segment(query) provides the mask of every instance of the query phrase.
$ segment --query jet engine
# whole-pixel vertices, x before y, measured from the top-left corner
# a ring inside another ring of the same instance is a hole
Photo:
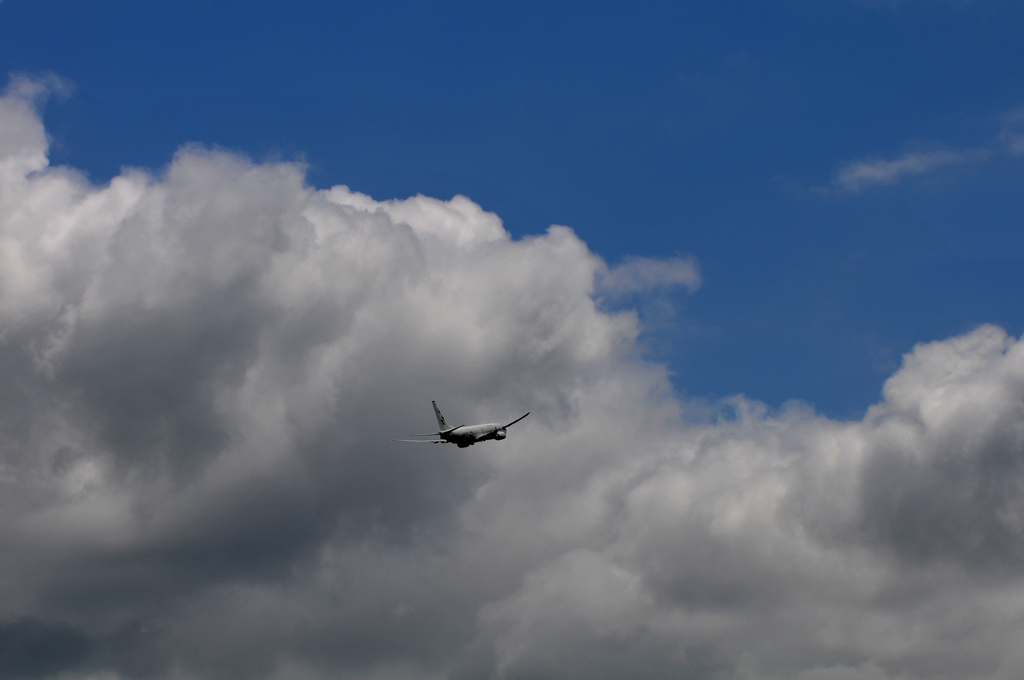
[[[502,440],[506,438],[507,434],[506,429],[498,429],[494,434],[494,438],[497,440]]]

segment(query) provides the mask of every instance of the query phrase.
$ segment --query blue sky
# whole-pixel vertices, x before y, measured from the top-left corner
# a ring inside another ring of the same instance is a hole
[[[6,0],[0,5],[0,71],[55,74],[75,84],[72,96],[45,108],[53,162],[81,168],[100,184],[128,165],[160,169],[185,142],[232,149],[258,159],[305,159],[313,186],[344,184],[379,199],[464,194],[501,217],[513,236],[542,233],[550,224],[566,224],[612,265],[629,256],[693,255],[700,262],[704,286],[691,297],[681,290],[635,303],[646,320],[648,355],[667,362],[682,394],[715,398],[741,392],[774,405],[799,397],[830,416],[856,418],[879,397],[882,383],[916,342],[940,339],[991,321],[1018,335],[1024,327],[1019,295],[1024,232],[1020,227],[1023,155],[1010,152],[1008,119],[1024,105],[1024,5],[1007,0],[854,2],[596,3],[204,3],[70,2]],[[840,182],[840,173],[858,163],[898,162],[915,153],[926,162],[892,167],[885,182]]]
[[[1024,6],[1020,2],[827,0],[653,4],[372,4],[63,2],[0,0],[0,10],[0,226],[0,677],[46,680],[504,680],[535,678],[747,680],[1016,680],[1024,676],[1024,351],[1021,293],[1024,191]],[[461,447],[400,442],[437,426],[429,401],[436,400],[450,423],[516,422],[506,439]]]

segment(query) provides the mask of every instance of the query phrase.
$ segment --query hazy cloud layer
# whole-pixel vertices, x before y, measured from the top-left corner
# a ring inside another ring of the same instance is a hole
[[[185,147],[161,176],[130,170],[99,188],[71,169],[47,167],[45,131],[33,106],[39,86],[18,80],[0,105],[0,678],[664,678],[868,680],[1020,677],[1024,671],[1024,346],[996,327],[914,349],[862,422],[832,422],[797,404],[776,414],[737,396],[706,418],[674,397],[664,367],[637,359],[635,313],[607,313],[594,305],[598,287],[632,292],[701,282],[692,262],[635,260],[610,271],[568,227],[514,242],[496,217],[465,198],[377,201],[339,186],[319,192],[305,184],[302,166],[255,162],[227,153]],[[393,443],[390,438],[432,428],[429,399],[438,399],[450,422],[480,422],[534,412],[502,441],[466,449]]]

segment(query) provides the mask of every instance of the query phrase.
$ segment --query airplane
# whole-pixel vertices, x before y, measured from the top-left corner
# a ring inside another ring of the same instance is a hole
[[[433,433],[410,435],[417,437],[438,437],[438,439],[423,440],[417,439],[396,439],[392,441],[441,444],[446,443],[454,443],[460,448],[464,448],[479,442],[489,440],[503,440],[507,437],[506,429],[528,416],[530,412],[505,425],[497,423],[489,423],[470,426],[463,425],[453,428],[449,428],[435,401],[432,401],[440,432]]]

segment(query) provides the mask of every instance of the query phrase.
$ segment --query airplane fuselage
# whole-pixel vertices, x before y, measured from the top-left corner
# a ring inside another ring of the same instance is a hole
[[[462,425],[451,429],[447,424],[436,403],[432,403],[439,429],[436,433],[409,435],[415,437],[432,437],[428,440],[413,440],[399,439],[394,441],[440,444],[445,443],[453,443],[462,449],[482,441],[493,440],[504,440],[507,435],[507,428],[527,417],[530,413],[528,412],[522,416],[506,424],[496,423],[487,423],[469,426]]]
[[[498,423],[487,423],[470,426],[461,426],[439,434],[441,438],[462,448],[468,447],[480,441],[493,440],[502,440],[506,438],[507,434],[504,426]]]

